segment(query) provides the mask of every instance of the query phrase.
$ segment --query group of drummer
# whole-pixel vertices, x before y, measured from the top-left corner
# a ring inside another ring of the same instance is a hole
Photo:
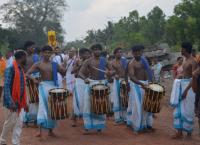
[[[34,83],[38,85],[39,102],[29,104],[30,100],[29,96],[27,95],[29,99],[25,99],[29,109],[25,114],[23,111],[24,122],[28,125],[29,121],[32,121],[40,127],[39,138],[42,134],[42,129],[49,129],[49,136],[54,136],[53,130],[56,126],[56,120],[51,118],[49,114],[52,108],[49,108],[49,91],[53,89],[66,87],[68,94],[73,95],[73,104],[74,122],[73,126],[76,126],[76,118],[81,116],[83,118],[85,133],[87,133],[93,129],[100,133],[106,126],[106,115],[110,114],[110,112],[114,112],[115,123],[118,124],[124,123],[136,132],[150,131],[154,131],[153,127],[153,113],[158,113],[155,111],[148,111],[148,109],[144,109],[143,102],[145,98],[145,90],[149,90],[149,83],[153,81],[153,75],[147,59],[142,54],[144,46],[140,45],[136,45],[132,47],[133,59],[129,61],[121,55],[123,54],[121,47],[114,50],[115,59],[109,62],[106,57],[101,56],[102,46],[99,44],[92,45],[90,49],[82,48],[79,52],[80,58],[74,57],[74,50],[70,50],[67,58],[59,52],[59,48],[56,48],[55,55],[52,47],[48,46],[44,46],[41,50],[42,54],[41,58],[38,54],[34,54],[34,42],[29,41],[25,45],[27,52],[27,56],[25,68],[26,75],[28,80],[33,80]],[[179,130],[175,137],[176,138],[182,137],[182,131],[187,131],[189,136],[191,135],[194,117],[193,113],[194,109],[194,94],[191,89],[192,79],[192,72],[194,72],[197,67],[197,63],[193,59],[191,55],[191,43],[182,43],[182,55],[186,57],[186,61],[183,65],[183,72],[175,81],[173,87],[171,100],[170,101],[171,105],[175,107],[174,116],[174,127]],[[163,92],[164,90],[157,88],[152,89]],[[23,104],[22,109],[27,110],[27,106]],[[1,145],[5,140],[1,135]],[[154,106],[159,106],[159,99]],[[30,94],[30,89],[27,89],[28,94]],[[21,132],[18,132],[17,137],[19,137]],[[154,99],[154,95],[150,97]],[[98,110],[96,106],[100,106]],[[38,80],[38,75],[41,78]],[[26,87],[22,89],[26,90]],[[25,60],[23,60],[23,65]],[[106,109],[110,111],[105,111]]]
[[[39,84],[38,88],[39,92],[39,103],[31,103],[29,106],[29,112],[24,114],[24,122],[27,123],[30,121],[35,120],[40,127],[40,131],[38,135],[40,137],[42,128],[49,129],[49,135],[54,135],[53,130],[56,126],[56,120],[52,120],[49,113],[52,108],[49,108],[48,99],[50,90],[54,88],[62,88],[66,85],[67,90],[73,97],[73,118],[74,122],[72,126],[76,126],[77,117],[82,117],[84,122],[85,133],[87,133],[91,130],[95,130],[100,133],[106,126],[106,117],[109,113],[114,112],[115,123],[118,124],[127,123],[127,126],[134,129],[135,132],[140,132],[146,130],[152,130],[153,120],[152,113],[150,112],[144,111],[143,106],[144,93],[148,86],[148,82],[151,82],[153,77],[151,71],[151,69],[146,58],[142,54],[144,47],[141,45],[136,45],[132,48],[132,52],[134,59],[128,62],[126,58],[122,56],[123,54],[121,47],[114,50],[115,60],[109,61],[104,57],[100,55],[103,49],[100,44],[95,44],[89,49],[84,48],[80,49],[79,54],[80,58],[78,59],[74,55],[74,50],[70,50],[67,59],[63,57],[58,48],[54,51],[50,46],[45,46],[41,49],[42,53],[42,60],[39,61],[39,56],[29,52],[29,47],[32,51],[33,46],[29,45],[27,49],[28,54],[27,59],[27,69],[26,74],[28,79],[30,79]],[[96,97],[96,102],[95,107],[91,100]],[[98,97],[95,93],[94,90],[102,94]],[[36,79],[39,72],[40,78],[40,82]],[[103,111],[94,110],[99,106]],[[105,97],[105,101],[100,101],[101,97]],[[62,79],[66,79],[66,82],[64,84]],[[103,93],[100,91],[108,91],[107,93]],[[53,52],[55,52],[53,58],[52,56]],[[104,104],[108,104],[106,108]],[[96,86],[97,90],[93,87]],[[106,90],[107,87],[110,91]],[[107,107],[107,112],[105,111]]]

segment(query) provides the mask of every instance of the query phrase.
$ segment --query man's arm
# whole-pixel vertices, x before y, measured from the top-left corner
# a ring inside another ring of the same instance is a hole
[[[40,61],[39,63],[33,64],[31,68],[26,72],[26,76],[30,79],[35,80],[31,75],[35,72],[38,72],[39,70],[39,65]]]
[[[187,95],[188,92],[192,86],[193,80],[194,79],[192,79],[189,84],[184,91],[182,97],[182,99],[185,99]],[[191,65],[192,69],[192,73],[196,71],[194,70],[196,70],[198,66],[196,62],[193,62]]]
[[[58,66],[58,72],[63,76],[67,75],[66,74],[67,68],[66,70],[63,66],[59,65]]]

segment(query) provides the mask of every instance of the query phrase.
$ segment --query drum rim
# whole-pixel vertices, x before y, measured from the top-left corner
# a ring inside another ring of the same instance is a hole
[[[52,92],[52,90],[54,90],[58,89],[63,90],[67,93],[69,93],[69,91],[67,89],[63,88],[54,88],[49,90],[49,94],[54,93],[64,93],[62,92]]]
[[[95,84],[90,87],[94,90],[101,90],[99,89],[94,89],[94,87],[100,85],[100,86],[104,86],[106,88],[104,89],[109,89],[109,88],[106,84],[101,83]],[[104,90],[103,88],[102,90]]]
[[[165,87],[159,83],[149,83],[148,85],[148,89],[152,90],[156,92],[163,93],[161,92],[165,92]],[[157,91],[150,88],[149,86],[153,84],[155,84],[161,86],[163,89],[163,91]]]

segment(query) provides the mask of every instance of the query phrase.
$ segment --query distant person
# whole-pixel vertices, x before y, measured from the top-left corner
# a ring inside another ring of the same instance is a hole
[[[153,59],[152,69],[154,78],[154,82],[159,83],[160,83],[161,74],[162,68],[163,66],[161,62],[159,62],[157,57]]]
[[[173,69],[172,67],[174,79],[176,79],[177,76],[181,76],[179,75],[182,73],[183,69],[182,65],[183,63],[183,57],[178,57],[176,63],[175,65],[174,63]]]

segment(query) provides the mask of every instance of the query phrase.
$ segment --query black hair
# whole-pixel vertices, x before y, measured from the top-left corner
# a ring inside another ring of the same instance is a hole
[[[92,45],[90,49],[92,50],[96,50],[97,49],[102,51],[102,49],[103,49],[101,44],[96,44]]]
[[[184,58],[180,56],[180,57],[177,58],[177,61],[181,59],[182,59]]]
[[[24,48],[25,50],[29,47],[36,44],[34,43],[36,42],[30,41],[26,41],[24,45]]]
[[[183,42],[181,45],[181,47],[185,49],[187,53],[191,54],[192,52],[192,44],[189,42]]]
[[[91,53],[91,51],[89,49],[85,48],[81,48],[79,51],[80,55],[81,54],[87,53],[85,52]]]
[[[131,48],[132,50],[132,52],[144,50],[144,46],[142,45],[135,45]]]
[[[26,53],[24,50],[17,50],[14,54],[15,59],[18,60],[22,58],[22,57],[26,57],[27,54]]]
[[[113,53],[114,55],[120,50],[122,50],[122,48],[120,47],[118,47],[114,49]]]
[[[46,46],[43,46],[41,50],[43,51],[41,52],[49,51],[53,51],[52,47],[48,45],[44,45]]]

